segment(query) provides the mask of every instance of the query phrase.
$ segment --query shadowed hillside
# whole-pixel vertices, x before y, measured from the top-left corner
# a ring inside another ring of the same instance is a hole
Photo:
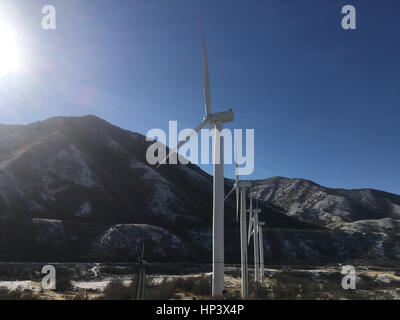
[[[95,116],[70,118],[58,117],[24,126],[0,126],[0,259],[7,260],[135,260],[141,241],[148,243],[149,259],[156,261],[184,261],[209,262],[211,257],[212,191],[212,177],[194,165],[165,165],[157,169],[147,164],[145,154],[150,143],[142,135],[119,128]],[[262,219],[266,221],[265,255],[269,262],[280,261],[338,261],[360,256],[383,259],[394,259],[400,256],[399,241],[400,196],[370,189],[360,190],[329,189],[306,180],[275,177],[254,182],[253,195],[260,200]],[[225,220],[227,261],[238,262],[238,226],[235,222],[234,195],[226,201]],[[226,194],[232,186],[232,180],[226,180]]]

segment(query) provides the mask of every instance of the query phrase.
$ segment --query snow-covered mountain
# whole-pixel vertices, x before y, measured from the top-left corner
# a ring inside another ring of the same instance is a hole
[[[148,260],[209,262],[211,245],[212,177],[194,165],[162,166],[158,169],[146,163],[145,154],[149,143],[142,135],[122,129],[94,116],[79,117],[58,117],[24,126],[0,125],[0,259],[31,260],[68,260],[101,259],[126,260],[135,258],[142,241],[146,241]],[[377,253],[380,259],[394,259],[400,256],[399,243],[400,196],[374,190],[349,190],[325,188],[306,180],[275,177],[254,182],[253,193],[260,201],[267,224],[266,233],[266,258],[272,261],[331,261],[367,257],[372,260]],[[234,220],[233,196],[226,204],[226,255],[228,260],[238,261],[238,228]],[[232,181],[226,179],[226,192],[231,188]]]
[[[275,177],[267,179],[254,181],[253,193],[256,198],[261,199],[284,209],[286,215],[295,217],[300,220],[320,225],[330,229],[334,229],[341,226],[345,223],[349,223],[363,220],[378,221],[385,218],[400,219],[400,196],[376,190],[368,189],[347,190],[343,189],[336,189],[323,187],[311,181],[303,179],[291,179],[279,177]]]

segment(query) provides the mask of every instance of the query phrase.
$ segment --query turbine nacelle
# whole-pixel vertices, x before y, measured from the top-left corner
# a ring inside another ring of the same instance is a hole
[[[257,214],[261,213],[261,209],[249,209],[245,211],[249,213],[253,213]]]
[[[236,185],[237,188],[251,188],[252,186],[251,182],[245,181],[239,181]]]
[[[233,122],[234,120],[234,114],[232,110],[227,110],[229,111],[220,112],[211,114],[204,117],[204,121],[208,121],[210,123],[214,123],[219,122],[224,123]]]

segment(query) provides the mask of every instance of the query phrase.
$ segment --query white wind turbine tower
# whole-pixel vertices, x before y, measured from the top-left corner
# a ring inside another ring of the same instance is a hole
[[[236,221],[238,220],[238,216],[240,211],[240,232],[241,254],[241,274],[242,296],[243,300],[248,298],[248,265],[247,242],[247,225],[246,194],[246,190],[251,188],[251,183],[244,181],[239,181],[238,168],[237,158],[236,151],[236,145],[235,147],[235,183],[232,189],[225,198],[226,200],[234,190],[236,193]]]
[[[255,276],[255,282],[263,284],[264,266],[263,243],[263,239],[262,228],[264,223],[259,221],[258,215],[261,213],[261,209],[257,208],[253,209],[253,197],[250,189],[250,195],[249,224],[248,241],[250,244],[251,236],[253,235],[254,262]]]
[[[259,222],[257,228],[258,226],[259,245],[260,262],[259,275],[259,280],[262,285],[264,282],[264,258],[263,239],[263,227],[265,226],[265,222]]]
[[[213,131],[213,221],[213,238],[212,297],[221,297],[224,290],[224,189],[223,144],[222,137],[223,123],[233,122],[234,118],[234,114],[231,110],[223,112],[211,113],[211,105],[210,84],[208,68],[208,63],[203,26],[201,23],[201,31],[203,52],[204,74],[205,116],[200,124],[182,141],[175,147],[159,165],[162,164],[184,144],[194,135],[208,124]]]

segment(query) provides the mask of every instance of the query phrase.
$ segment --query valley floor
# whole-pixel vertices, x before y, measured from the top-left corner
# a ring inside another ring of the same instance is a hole
[[[131,299],[134,295],[137,264],[119,264],[61,263],[53,264],[57,273],[57,290],[43,290],[40,285],[44,275],[40,272],[44,264],[12,263],[0,263],[0,299]],[[286,266],[274,266],[265,268],[265,276],[263,285],[255,285],[253,278],[253,269],[250,268],[249,281],[249,299],[304,299],[308,300],[321,299],[393,299],[400,300],[400,269],[386,267],[362,266],[356,267],[356,290],[344,290],[341,285],[343,277],[340,266],[323,266],[303,268]],[[210,299],[210,275],[209,266],[180,265],[176,266],[154,265],[146,265],[146,299]],[[239,266],[226,266],[225,275],[226,299],[240,299],[241,283]]]

